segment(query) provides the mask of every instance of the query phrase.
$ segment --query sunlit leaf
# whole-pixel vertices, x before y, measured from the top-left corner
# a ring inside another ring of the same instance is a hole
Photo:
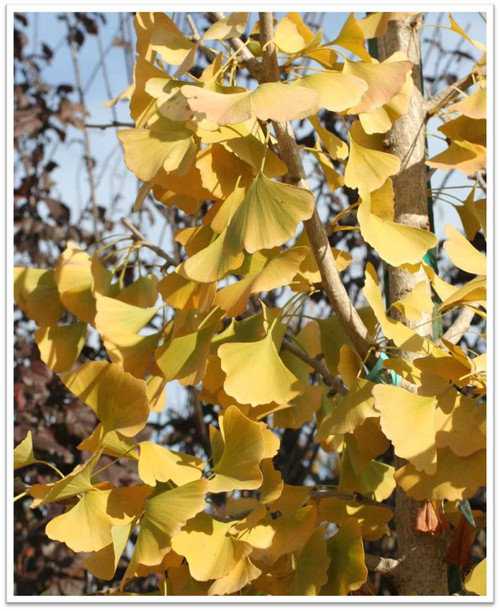
[[[479,596],[487,596],[487,559],[485,558],[479,563],[478,563],[466,577],[464,584],[465,590]]]
[[[219,595],[219,596],[231,594],[237,592],[250,582],[260,576],[262,571],[253,565],[249,557],[245,556],[239,560],[235,566],[224,576],[214,582],[210,587],[208,591],[208,595]]]
[[[32,434],[29,430],[24,440],[17,445],[14,450],[14,468],[15,470],[32,464],[38,462],[34,455],[33,450]]]
[[[302,86],[291,91],[288,85],[281,83],[263,83],[254,90],[237,93],[218,93],[187,84],[181,89],[193,111],[204,114],[209,120],[216,122],[220,125],[241,123],[254,116],[262,120],[285,121],[304,118],[318,110],[318,94]]]
[[[469,36],[462,27],[459,26],[450,13],[448,13],[449,18],[451,30],[457,33],[461,36],[466,40],[475,46],[478,50],[482,51],[486,51],[484,44],[469,37]]]
[[[47,364],[53,371],[57,373],[69,370],[73,366],[85,343],[87,332],[87,323],[76,323],[71,325],[48,327],[41,327],[35,331],[35,338],[40,354],[41,360]]]
[[[465,271],[472,274],[485,276],[487,271],[486,266],[486,257],[481,253],[454,227],[449,224],[445,226],[445,231],[448,237],[443,246],[453,264]]]
[[[241,36],[245,29],[249,14],[244,12],[234,12],[228,16],[212,24],[203,35],[201,41],[211,40],[223,40]]]
[[[367,90],[368,86],[367,82],[357,76],[336,71],[327,71],[314,73],[300,78],[293,85],[302,88],[307,88],[317,93],[319,97],[319,106],[333,112],[344,112],[349,108],[358,104]]]
[[[360,26],[353,13],[352,12],[344,23],[339,34],[332,43],[332,44],[340,46],[355,54],[364,61],[371,62],[372,58],[365,48],[365,36],[363,30]]]
[[[205,465],[204,461],[188,454],[173,451],[154,443],[148,441],[144,441],[139,444],[139,450],[138,473],[143,482],[154,487],[157,482],[166,482],[171,479],[178,487],[190,482],[201,478],[202,470]]]
[[[136,379],[130,374],[123,371],[119,366],[102,361],[96,361],[87,363],[74,372],[69,372],[61,375],[61,379],[70,391],[90,407],[96,414],[103,426],[104,432],[115,431],[127,436],[133,436],[143,429],[149,415],[148,400],[144,381]]]
[[[360,528],[363,539],[370,541],[379,539],[383,536],[390,533],[388,523],[393,517],[393,513],[389,508],[372,505],[364,505],[354,500],[346,500],[339,498],[332,497],[321,499],[318,506],[319,519],[341,525],[347,520],[351,518],[355,519]]]
[[[274,413],[273,422],[275,427],[292,428],[299,428],[304,424],[311,421],[315,413],[319,408],[324,390],[318,386],[307,385],[302,393],[289,402],[289,406]]]
[[[478,86],[473,93],[467,96],[462,100],[447,107],[450,112],[457,112],[461,113],[467,117],[474,119],[487,119],[486,105],[487,103],[486,88]]]
[[[385,435],[392,440],[396,455],[408,460],[419,470],[423,470],[428,474],[436,473],[437,463],[434,421],[437,402],[436,398],[419,396],[404,389],[396,386],[378,384],[373,389],[373,395],[375,399],[375,409],[381,413],[381,428]]]
[[[486,449],[486,403],[477,403],[473,400],[452,389],[450,391],[451,401],[443,401],[444,396],[439,398],[435,415],[436,443],[437,448],[448,447],[458,456],[467,456],[481,449]]]
[[[122,526],[111,526],[111,533],[112,542],[99,550],[83,559],[82,566],[93,575],[99,579],[108,581],[112,579],[116,571],[121,556],[126,546],[130,536],[131,530],[131,525],[124,525]]]
[[[16,267],[14,269],[14,298],[18,305],[30,319],[34,320],[39,325],[55,325],[61,317],[64,311],[64,307],[59,298],[58,289],[55,282],[54,270],[35,269]]]
[[[364,551],[360,527],[355,519],[347,519],[336,534],[327,541],[327,551],[330,557],[330,563],[328,571],[328,583],[322,587],[320,595],[328,595],[345,596],[351,591],[360,588],[369,576],[364,559]]]

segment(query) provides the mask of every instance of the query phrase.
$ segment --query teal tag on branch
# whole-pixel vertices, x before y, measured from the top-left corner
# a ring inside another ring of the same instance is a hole
[[[367,379],[375,383],[389,384],[397,386],[402,380],[401,376],[392,371],[390,371],[384,367],[383,362],[389,357],[384,353],[382,352],[374,366],[371,370],[367,375]]]

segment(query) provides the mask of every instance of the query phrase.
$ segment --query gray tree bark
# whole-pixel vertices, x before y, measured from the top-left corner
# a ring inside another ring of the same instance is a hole
[[[378,40],[379,59],[382,61],[397,51],[403,51],[414,65],[412,74],[415,86],[407,114],[396,120],[388,134],[390,152],[398,156],[402,162],[400,172],[393,179],[395,198],[395,221],[418,228],[429,228],[427,197],[427,172],[425,164],[425,142],[426,108],[422,93],[420,66],[420,31],[422,23],[422,15],[415,15],[402,20],[389,22],[387,34]],[[447,566],[442,560],[448,542],[442,537],[435,537],[426,533],[416,533],[411,529],[421,503],[407,497],[399,487],[396,493],[396,504],[395,519],[400,562],[394,573],[394,579],[400,595],[448,595],[447,576]],[[427,279],[424,272],[410,273],[404,269],[389,267],[389,293],[391,303],[403,298],[420,282]],[[420,334],[428,336],[432,333],[430,313],[419,321],[411,322],[394,309],[391,315],[413,328]],[[396,467],[402,466],[405,462],[396,458]],[[405,352],[402,357],[411,359],[414,355]]]

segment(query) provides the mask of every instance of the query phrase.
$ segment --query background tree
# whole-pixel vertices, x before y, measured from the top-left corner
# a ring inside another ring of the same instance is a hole
[[[104,239],[92,256],[71,240],[52,271],[17,268],[14,291],[20,308],[40,326],[35,335],[42,361],[60,376],[66,388],[93,410],[100,424],[79,446],[82,464],[53,485],[40,481],[27,489],[35,511],[63,504],[67,510],[47,523],[46,534],[76,552],[89,553],[81,565],[97,578],[128,592],[155,590],[158,594],[341,595],[349,593],[446,594],[464,590],[482,594],[484,561],[471,574],[473,536],[484,520],[476,492],[485,482],[485,354],[481,343],[476,351],[462,340],[474,317],[484,317],[486,272],[481,237],[486,235],[485,202],[474,194],[485,187],[485,81],[484,56],[466,77],[426,100],[422,94],[419,14],[377,13],[358,20],[351,14],[334,41],[326,42],[294,12],[277,22],[266,12],[253,24],[245,13],[205,15],[209,22],[187,17],[190,32],[183,33],[166,14],[138,13],[134,19],[138,47],[132,86],[114,100],[128,98],[135,128],[118,131],[127,166],[141,182],[133,212],[152,205],[166,216],[175,242],[169,253],[125,219],[128,235]],[[470,179],[470,193],[459,210],[467,238],[449,225],[444,248],[452,263],[471,279],[458,290],[439,276],[429,168],[457,169]],[[449,148],[426,162],[426,122],[439,116]],[[186,389],[186,410],[163,415],[165,385],[176,380]],[[36,464],[29,435],[16,450],[16,467]],[[450,29],[479,49],[482,44],[472,41],[450,15]],[[69,16],[65,16],[72,52],[77,38]],[[95,197],[92,206],[95,237],[100,233]],[[123,555],[129,538],[136,544],[132,556]],[[163,261],[159,266],[143,255],[145,249]],[[92,166],[87,155],[86,166],[92,192]]]

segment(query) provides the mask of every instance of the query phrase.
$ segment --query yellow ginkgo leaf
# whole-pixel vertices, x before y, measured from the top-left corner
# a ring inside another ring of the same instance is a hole
[[[469,36],[457,23],[453,18],[451,13],[449,13],[450,29],[457,33],[461,36],[466,40],[475,46],[478,50],[483,51],[487,50],[484,44],[469,37]]]
[[[28,317],[33,320],[39,325],[55,325],[61,317],[64,311],[64,307],[60,300],[53,270],[35,269],[16,267],[14,269],[14,298],[19,307],[23,310]]]
[[[359,376],[364,370],[364,365],[362,360],[358,353],[352,347],[347,344],[345,344],[340,347],[338,370],[339,374],[342,378],[344,383],[348,389],[352,388]]]
[[[182,175],[193,160],[197,150],[190,130],[180,129],[176,123],[170,121],[171,125],[165,126],[161,129],[141,129],[119,130],[118,136],[123,146],[125,155],[125,164],[140,180],[147,181],[153,180],[161,168],[168,172],[175,171]]]
[[[371,207],[368,199],[363,199],[360,204],[357,213],[361,233],[363,237],[371,246],[375,248],[383,260],[396,267],[407,263],[416,264],[420,262],[428,250],[435,248],[438,239],[429,231],[380,218],[371,212]]]
[[[150,34],[151,48],[157,52],[167,64],[178,66],[185,62],[187,57],[192,57],[192,64],[194,60],[193,52],[196,48],[196,44],[185,37],[172,20],[164,13],[154,12],[154,23]]]
[[[352,188],[358,188],[362,197],[366,198],[369,193],[382,187],[389,177],[400,172],[401,160],[397,157],[380,149],[380,138],[376,136],[366,136],[358,120],[351,125],[350,134],[350,155],[347,162],[344,178],[346,185]]]
[[[262,485],[263,475],[259,468],[260,461],[266,458],[270,458],[278,452],[279,444],[269,452],[266,445],[265,431],[275,439],[271,432],[267,430],[264,423],[257,423],[244,416],[238,408],[230,405],[219,419],[220,433],[219,444],[222,442],[219,448],[213,469],[215,477],[209,481],[209,491],[214,492],[221,492],[236,489],[257,489]]]
[[[96,293],[95,298],[96,307],[95,326],[103,338],[109,340],[119,346],[122,342],[123,334],[137,334],[155,315],[158,311],[158,308],[148,308],[140,307],[109,297]]]
[[[255,172],[251,166],[238,156],[226,148],[223,144],[213,143],[200,150],[197,155],[195,164],[200,173],[201,184],[207,193],[211,194],[204,199],[227,199],[233,194],[238,185],[245,189],[252,179]],[[224,228],[224,225],[216,232],[221,233]]]
[[[195,385],[204,377],[211,340],[214,328],[214,324],[210,324],[189,334],[174,337],[171,341],[167,342],[156,350],[155,355],[156,362],[166,380],[169,381],[176,379],[183,385]]]
[[[474,201],[475,193],[476,190],[474,186],[467,197],[462,201],[462,205],[455,206],[455,209],[459,215],[463,225],[467,239],[473,241],[478,231],[482,229],[486,238],[485,228],[483,223],[484,219],[481,209],[486,200],[482,199]]]
[[[395,487],[394,474],[394,467],[379,461],[372,459],[359,449],[356,439],[350,434],[346,434],[344,438],[345,447],[342,453],[342,458],[339,483],[340,487],[360,493],[379,502],[389,497],[392,493]]]
[[[281,83],[263,83],[254,90],[237,93],[219,93],[188,84],[181,89],[182,93],[188,100],[189,105],[193,111],[203,114],[208,119],[221,125],[242,123],[254,116],[261,120],[286,121],[304,118],[318,110],[319,104],[318,94],[304,87],[299,87],[291,91],[288,85]]]
[[[419,471],[423,470],[428,474],[436,473],[437,459],[434,423],[437,401],[435,397],[425,397],[417,395],[397,386],[378,384],[373,389],[373,395],[375,399],[375,408],[381,415],[380,419],[382,431],[393,443],[396,455],[406,459],[412,463]]]
[[[408,295],[392,304],[392,307],[394,307],[401,311],[408,320],[417,321],[421,319],[423,312],[433,312],[433,304],[432,299],[429,293],[427,282],[423,281],[417,284]]]
[[[367,263],[365,274],[365,283],[363,292],[375,315],[380,324],[382,330],[384,334],[388,339],[392,339],[399,348],[413,352],[422,352],[428,355],[432,350],[433,346],[431,342],[425,338],[419,335],[402,323],[391,318],[386,315],[383,300],[378,282],[376,271],[371,263]]]
[[[245,311],[248,298],[253,294],[271,290],[289,284],[296,274],[308,250],[304,247],[295,247],[286,250],[274,257],[267,258],[263,254],[258,252],[253,255],[253,259],[258,259],[261,264],[257,266],[255,273],[249,273],[245,278],[218,291],[215,301],[229,316],[234,317],[240,315]]]
[[[32,434],[29,430],[24,440],[17,445],[14,450],[14,470],[33,464],[37,462],[37,460],[34,455],[33,450]]]
[[[487,596],[487,560],[485,557],[483,560],[473,567],[472,571],[466,576],[464,583],[465,590],[479,596]]]
[[[315,35],[304,23],[298,12],[289,12],[280,21],[276,27],[274,34],[274,42],[280,51],[287,54],[294,55],[316,47],[320,45],[322,36],[321,30]]]
[[[254,550],[252,557],[262,561],[269,566],[272,566],[281,556],[301,549],[314,531],[316,524],[317,512],[315,506],[309,505],[289,514],[284,515],[277,519],[267,521],[275,531],[271,547],[261,550]]]
[[[131,525],[124,525],[120,526],[111,526],[111,532],[112,542],[108,545],[102,548],[83,559],[82,566],[93,575],[99,579],[109,581],[114,577],[121,556],[128,542],[131,532]]]
[[[224,248],[227,232],[227,227],[221,234],[217,236],[211,244],[190,257],[179,266],[175,271],[191,280],[201,283],[208,283],[215,282],[223,278],[231,271],[238,268],[242,265],[244,257],[242,252],[233,255],[225,252]]]
[[[486,307],[487,287],[487,283],[486,276],[478,276],[449,295],[440,306],[438,311],[444,311],[450,308],[454,308],[465,305]]]
[[[454,227],[449,224],[445,226],[445,231],[448,237],[443,246],[453,264],[465,271],[472,274],[485,276],[487,271],[486,257],[481,253]]]
[[[275,427],[292,428],[299,428],[307,422],[312,421],[314,415],[320,406],[323,393],[323,389],[319,386],[306,385],[304,391],[299,395],[290,401],[288,406],[274,413],[273,422]]]
[[[35,338],[40,354],[41,360],[47,364],[54,372],[59,373],[71,369],[82,349],[85,343],[87,331],[87,323],[76,323],[71,325],[48,327],[41,327],[35,331]]]
[[[224,385],[225,392],[236,399],[237,403],[255,406],[272,403],[283,404],[297,396],[302,389],[297,379],[285,366],[280,358],[271,333],[263,339],[255,342],[242,342],[226,343],[220,346],[218,350],[222,369],[226,374]]]
[[[176,309],[184,310],[193,309],[197,309],[201,312],[207,311],[213,305],[216,289],[216,283],[201,284],[188,280],[175,272],[164,277],[158,284],[158,289],[166,303]]]
[[[317,117],[318,116],[310,116],[309,120],[327,151],[329,155],[332,159],[344,159],[348,154],[348,147],[346,143],[334,134],[321,125]]]
[[[108,339],[105,335],[101,335],[102,340],[111,361],[122,367],[124,371],[130,373],[135,377],[140,379],[144,378],[151,364],[154,352],[157,346],[162,333],[157,333],[150,335],[140,335],[124,331],[124,332],[116,337],[115,341]]]
[[[354,518],[360,527],[363,539],[370,541],[379,539],[390,532],[387,524],[393,517],[393,512],[386,507],[382,507],[373,505],[365,505],[353,500],[348,500],[332,497],[321,499],[318,506],[319,519],[340,525],[350,518]]]
[[[280,471],[274,468],[272,460],[271,458],[262,460],[260,466],[263,476],[263,481],[260,496],[260,502],[266,504],[276,500],[282,493],[284,483]]]
[[[357,22],[363,31],[366,40],[373,38],[378,38],[386,34],[389,21],[394,20],[399,20],[407,18],[409,16],[417,13],[403,12],[373,12]]]
[[[465,141],[460,141],[456,140],[451,142],[450,146],[444,151],[426,161],[426,165],[432,168],[436,168],[445,170],[450,169],[456,169],[467,175],[472,174],[483,169],[486,165],[486,148],[484,145]]]
[[[376,63],[375,59],[370,62],[352,62],[345,59],[343,70],[345,74],[352,75],[364,80],[368,85],[368,89],[363,95],[359,103],[351,107],[348,111],[349,114],[353,114],[368,113],[390,102],[402,89],[406,80],[406,75],[412,68],[412,63],[408,61],[395,61],[390,57],[381,63]]]
[[[365,36],[363,30],[360,26],[353,13],[350,13],[339,34],[332,43],[350,51],[365,61],[371,62],[372,58],[365,47]]]
[[[136,444],[133,438],[124,436],[119,433],[112,431],[104,435],[102,424],[98,424],[90,436],[83,440],[77,447],[77,449],[93,453],[98,447],[103,454],[115,457],[120,457],[124,456],[138,461],[138,454],[136,450]]]
[[[125,574],[124,579],[134,574],[137,565],[155,566],[161,563],[165,555],[172,547],[178,553],[173,544],[172,538],[180,532],[182,527],[192,518],[202,511],[205,506],[205,494],[207,486],[206,480],[197,480],[176,488],[166,490],[162,488],[155,492],[146,500],[145,511],[140,523],[140,529],[131,560]]]
[[[235,566],[224,576],[214,581],[208,590],[207,595],[217,595],[221,596],[231,594],[239,591],[249,583],[261,575],[262,571],[253,564],[247,555],[239,560]]]
[[[286,484],[284,484],[280,496],[269,504],[270,511],[275,512],[279,511],[282,515],[289,515],[294,513],[304,505],[310,498],[311,486],[297,486]]]
[[[225,243],[225,248],[234,255],[244,249],[251,253],[263,249],[267,249],[282,245],[295,236],[298,224],[312,216],[314,208],[314,196],[309,190],[273,181],[259,173],[232,218],[229,227]]]
[[[357,76],[336,71],[332,71],[319,72],[308,75],[298,79],[294,82],[294,86],[302,88],[307,88],[317,93],[319,97],[319,107],[324,108],[333,112],[344,112],[349,108],[359,103],[368,88],[367,82]]]
[[[322,421],[314,438],[318,441],[324,441],[329,435],[338,434],[342,434],[353,431],[357,426],[363,423],[366,418],[373,417],[378,415],[374,405],[375,401],[372,395],[374,384],[367,380],[358,378],[347,394],[334,404],[333,410]]]
[[[229,532],[234,522],[221,522],[216,520],[211,516],[205,513],[201,513],[187,523],[180,533],[172,539],[172,547],[175,552],[185,557],[188,563],[192,577],[199,581],[206,581],[210,579],[220,579],[233,570],[241,559],[249,555],[252,550],[250,545],[235,538]]]
[[[145,308],[153,307],[156,303],[158,298],[157,279],[152,273],[147,275],[141,275],[131,284],[119,292],[116,296],[118,300],[138,307]]]
[[[169,568],[167,582],[167,590],[169,594],[183,596],[206,596],[209,584],[205,582],[200,582],[194,579],[191,575],[187,564],[182,565]]]
[[[392,100],[380,107],[368,113],[360,113],[359,119],[363,128],[367,134],[380,133],[386,133],[391,127],[395,120],[407,113],[411,97],[414,91],[414,84],[411,72],[407,72],[405,82],[400,92],[395,95]],[[391,60],[396,61],[397,54],[394,54]]]
[[[69,372],[61,375],[61,379],[70,391],[90,407],[96,414],[103,426],[104,434],[110,431],[116,431],[126,436],[133,436],[143,429],[149,415],[149,405],[144,381],[140,380],[125,372],[117,365],[102,361],[96,361],[87,363],[74,372]]]
[[[437,470],[433,475],[428,475],[421,471],[417,471],[414,465],[407,463],[394,474],[397,484],[411,497],[418,500],[432,499],[437,501],[446,499],[452,500],[472,498],[478,488],[486,485],[486,454],[485,450],[480,450],[469,456],[461,457],[454,454],[450,448],[438,448],[437,455]]]
[[[228,16],[212,24],[203,35],[201,41],[211,40],[223,40],[241,36],[245,29],[249,14],[244,12],[234,12]]]
[[[390,445],[390,442],[381,430],[380,421],[380,416],[376,417],[369,417],[352,432],[352,436],[356,441],[357,447],[362,449],[363,456],[367,456],[371,459],[385,454]]]
[[[486,107],[487,101],[487,93],[485,88],[478,86],[472,94],[460,101],[447,107],[447,110],[451,112],[457,112],[461,113],[467,117],[474,119],[487,119],[487,114]]]
[[[331,538],[327,540],[327,551],[330,558],[327,584],[321,588],[321,595],[345,596],[350,592],[361,587],[368,577],[368,573],[365,563],[364,550],[360,527],[355,519],[349,518],[342,525],[337,533]]]
[[[472,399],[466,397],[452,388],[449,392],[451,401],[443,401],[443,396],[439,398],[435,415],[436,443],[437,448],[448,447],[458,456],[467,456],[481,449],[486,449],[486,403],[478,404]]]
[[[139,450],[138,473],[143,482],[154,487],[157,482],[165,482],[172,480],[178,487],[190,482],[201,478],[202,470],[205,465],[204,461],[188,454],[173,451],[154,443],[148,441],[144,441],[139,444]]]

